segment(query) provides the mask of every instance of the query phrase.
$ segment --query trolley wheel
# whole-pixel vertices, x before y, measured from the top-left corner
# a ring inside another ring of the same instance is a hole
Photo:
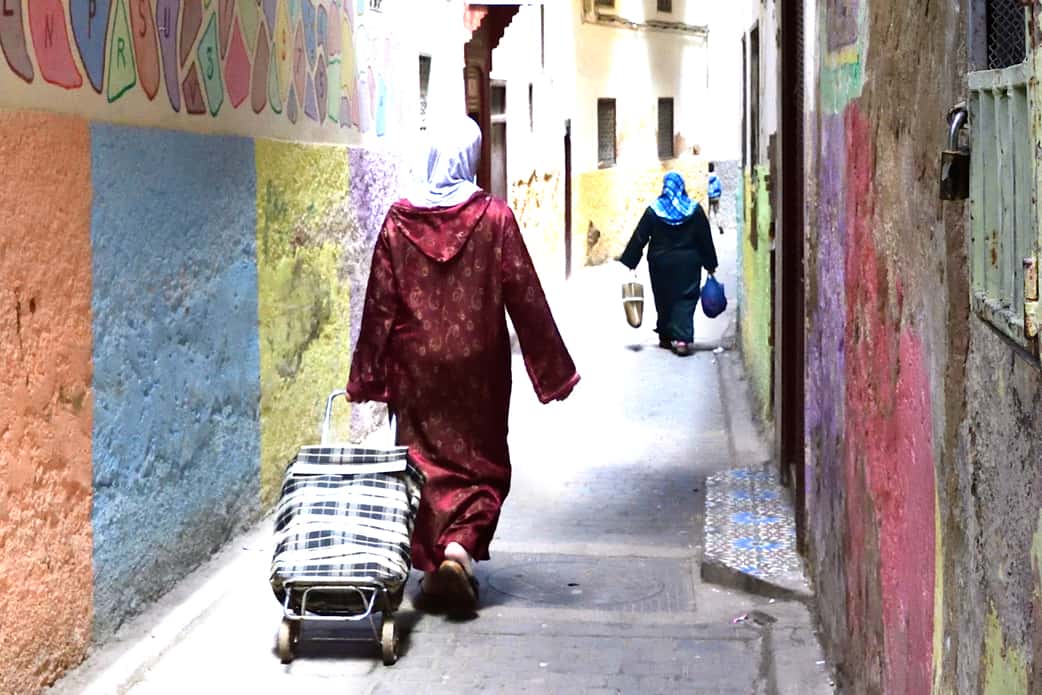
[[[390,666],[395,664],[398,659],[398,634],[397,625],[393,614],[385,614],[382,625],[381,634],[381,642],[383,662],[385,666]]]
[[[281,623],[279,628],[277,642],[277,650],[279,658],[283,664],[288,664],[294,659],[296,648],[299,641],[300,629],[300,625],[299,621],[295,621],[284,618]]]

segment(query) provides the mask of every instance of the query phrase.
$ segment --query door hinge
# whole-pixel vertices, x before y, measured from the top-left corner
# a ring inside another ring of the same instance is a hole
[[[1024,277],[1024,296],[1025,300],[1024,311],[1024,324],[1025,336],[1030,339],[1036,338],[1039,333],[1039,294],[1038,271],[1038,257],[1028,257],[1023,259]]]

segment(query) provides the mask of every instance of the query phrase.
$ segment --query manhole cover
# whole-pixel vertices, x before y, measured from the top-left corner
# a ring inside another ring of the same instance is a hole
[[[610,568],[597,561],[563,560],[535,562],[505,567],[494,572],[487,579],[492,588],[504,594],[531,602],[564,606],[608,608],[645,601],[662,594],[664,583],[656,577],[655,569],[642,562],[611,563]]]

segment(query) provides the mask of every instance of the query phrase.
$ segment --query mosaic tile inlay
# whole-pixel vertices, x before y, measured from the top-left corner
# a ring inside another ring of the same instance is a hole
[[[777,473],[771,468],[757,466],[726,471],[710,476],[707,483],[705,550],[706,559],[770,583],[777,583],[785,587],[807,586],[802,563],[797,553],[794,514],[788,494],[777,481]]]

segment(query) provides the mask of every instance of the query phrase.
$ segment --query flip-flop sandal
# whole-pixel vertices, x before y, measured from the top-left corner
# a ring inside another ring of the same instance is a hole
[[[460,563],[453,560],[446,560],[441,563],[436,574],[438,581],[439,587],[444,589],[444,598],[451,603],[453,611],[462,615],[469,615],[475,612],[478,599],[478,582]]]

